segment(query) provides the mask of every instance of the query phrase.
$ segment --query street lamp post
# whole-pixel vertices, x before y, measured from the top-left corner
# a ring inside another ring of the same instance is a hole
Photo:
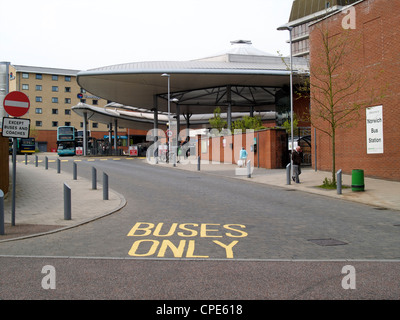
[[[292,31],[293,27],[287,26],[282,26],[276,29],[280,31],[285,30],[289,31],[290,54],[290,105],[291,137],[291,154],[293,154],[294,139],[293,120],[293,67],[292,46]],[[292,178],[293,176],[293,161],[291,156],[290,158],[290,166],[291,168],[290,173]],[[290,178],[289,180],[289,185],[290,183]]]
[[[170,75],[166,73],[164,73],[160,76],[165,77],[167,77],[167,81],[168,85],[167,90],[168,110],[168,130],[170,130],[170,95]],[[168,157],[169,159],[171,149],[170,146],[170,139],[167,132],[168,140]]]
[[[164,73],[160,76],[165,77],[167,77],[168,89],[167,87],[168,103],[168,128],[169,132],[171,130],[170,115],[170,107],[171,101],[175,102],[176,104],[178,101],[179,100],[175,98],[171,100],[170,97],[170,74]],[[168,137],[168,158],[170,158],[171,150],[171,140],[169,136]],[[176,166],[175,162],[174,165],[175,166]]]

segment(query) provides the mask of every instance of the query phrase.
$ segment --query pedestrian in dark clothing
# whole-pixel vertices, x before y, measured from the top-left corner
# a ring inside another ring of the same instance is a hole
[[[299,178],[300,173],[301,175],[301,169],[302,155],[302,151],[300,146],[297,146],[295,150],[294,149],[292,154],[293,168],[293,174],[292,178],[294,182],[299,183],[300,183]]]

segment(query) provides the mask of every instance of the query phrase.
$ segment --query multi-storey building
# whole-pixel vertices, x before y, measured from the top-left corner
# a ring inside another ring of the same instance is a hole
[[[317,165],[319,170],[333,170],[332,160],[334,153],[336,158],[336,168],[348,174],[354,169],[363,169],[367,176],[400,181],[400,168],[397,164],[400,157],[399,143],[400,139],[399,129],[400,121],[399,115],[400,107],[400,48],[398,24],[400,20],[400,1],[374,0],[360,0],[352,5],[351,16],[346,10],[329,15],[310,26],[311,106],[312,125],[317,128],[317,136],[312,138],[317,147]],[[326,109],[326,105],[333,110],[336,123],[334,146],[330,135],[332,125],[320,111]],[[354,23],[351,29],[345,23],[350,16]],[[332,93],[327,95],[325,89],[329,86]],[[344,120],[337,126],[341,116]],[[325,45],[329,37],[329,46]],[[329,64],[326,56],[330,57]],[[343,114],[349,115],[344,119]]]
[[[70,109],[70,108],[80,102],[101,107],[107,104],[107,101],[91,94],[80,88],[76,81],[76,76],[79,70],[73,70],[17,65],[9,64],[9,78],[8,91],[20,91],[24,93],[29,97],[30,103],[30,108],[27,114],[23,118],[31,119],[31,129],[30,136],[35,138],[40,151],[54,151],[58,145],[56,143],[57,139],[56,134],[58,126],[73,126],[78,130],[83,130],[83,119]],[[93,136],[101,137],[108,132],[107,125],[102,123],[94,122],[89,119],[88,128]]]
[[[309,58],[310,49],[309,42],[309,24],[328,15],[341,10],[344,6],[355,3],[360,0],[294,0],[293,3],[288,23],[285,24],[286,26],[293,27],[292,32],[292,50],[293,56]]]

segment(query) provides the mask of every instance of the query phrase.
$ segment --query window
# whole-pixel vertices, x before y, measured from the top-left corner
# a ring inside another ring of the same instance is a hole
[[[29,74],[27,73],[22,73],[22,78],[24,79],[28,79],[29,78]]]
[[[92,105],[98,105],[98,100],[93,100],[92,103]]]
[[[52,103],[58,103],[58,98],[56,97],[52,97]]]
[[[58,127],[58,121],[52,121],[52,127]]]
[[[83,122],[80,122],[80,128],[83,128]]]
[[[86,103],[86,99],[80,99],[80,102],[85,103]]]
[[[98,128],[98,123],[94,122],[92,124],[93,129],[94,128]]]
[[[71,104],[71,98],[65,98],[65,104]]]
[[[71,122],[65,122],[65,126],[71,126]]]
[[[36,121],[35,123],[36,127],[42,127],[42,121]]]
[[[35,91],[42,91],[42,85],[36,85],[35,89],[37,90]]]
[[[65,87],[65,91],[66,93],[70,93],[71,91],[71,87]]]
[[[52,109],[52,114],[58,114],[58,109]]]
[[[65,109],[65,115],[71,115],[71,110],[69,109]]]
[[[38,114],[42,114],[42,108],[35,108],[35,113]]]
[[[52,75],[52,80],[54,81],[58,81],[58,75]]]
[[[42,80],[42,74],[36,74],[36,79],[38,80]]]
[[[82,88],[80,89],[80,93],[86,93],[86,90]]]
[[[27,84],[22,84],[22,90],[29,90],[29,85]]]
[[[58,92],[58,86],[52,86],[52,92]]]
[[[65,76],[65,81],[70,82],[71,81],[71,77],[69,76]]]
[[[36,96],[35,101],[38,102],[42,102],[42,97],[40,96]]]

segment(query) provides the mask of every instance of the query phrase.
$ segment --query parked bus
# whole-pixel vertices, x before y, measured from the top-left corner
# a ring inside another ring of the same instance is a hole
[[[35,153],[35,138],[17,138],[17,148],[16,150],[17,154],[31,154]],[[13,145],[12,138],[9,138],[9,153],[12,154],[12,149]]]
[[[57,152],[59,156],[72,156],[76,154],[76,129],[72,126],[61,126],[57,128]]]

